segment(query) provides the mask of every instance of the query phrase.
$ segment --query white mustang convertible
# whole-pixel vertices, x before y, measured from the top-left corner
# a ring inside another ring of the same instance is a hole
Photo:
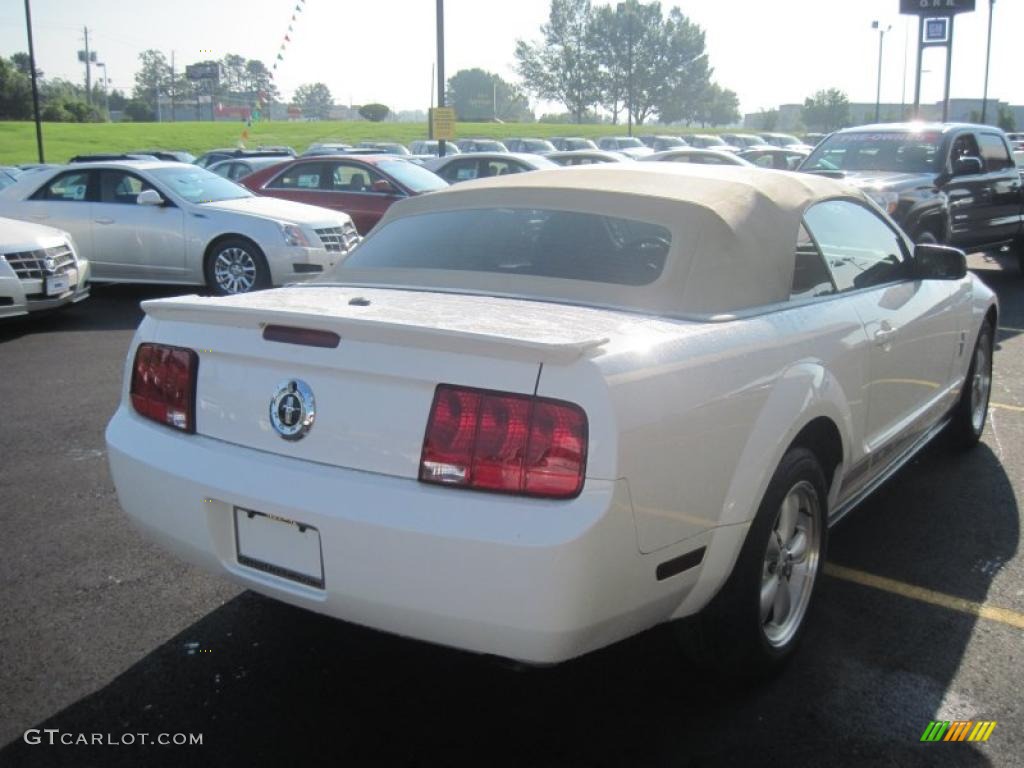
[[[943,429],[961,448],[976,444],[986,423],[997,307],[993,292],[966,272],[964,253],[934,245],[914,245],[862,193],[827,179],[754,169],[641,164],[585,167],[492,178],[400,202],[346,259],[314,282],[245,296],[149,300],[126,365],[122,402],[107,430],[110,466],[122,506],[146,533],[180,556],[269,596],[321,613],[422,640],[539,664],[569,659],[656,625],[690,616],[734,669],[768,671],[791,654],[800,636],[825,555],[827,530]]]

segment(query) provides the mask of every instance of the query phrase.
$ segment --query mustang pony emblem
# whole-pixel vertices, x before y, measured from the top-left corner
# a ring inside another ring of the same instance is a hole
[[[303,380],[291,379],[283,382],[279,385],[270,403],[269,412],[271,424],[281,437],[287,440],[298,440],[304,437],[312,427],[315,419],[315,402],[311,388]]]

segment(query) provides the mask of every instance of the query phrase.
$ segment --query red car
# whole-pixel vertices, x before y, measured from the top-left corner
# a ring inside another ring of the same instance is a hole
[[[330,155],[304,157],[255,172],[238,182],[258,195],[270,196],[328,208],[349,214],[360,234],[366,235],[396,200],[447,187],[447,182],[421,166],[393,155]]]

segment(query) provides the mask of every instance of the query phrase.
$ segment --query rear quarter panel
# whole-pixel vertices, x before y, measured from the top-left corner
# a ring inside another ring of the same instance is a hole
[[[813,419],[825,415],[835,423],[843,437],[844,467],[864,457],[863,430],[865,414],[863,357],[867,340],[857,315],[846,301],[838,299],[723,323],[661,324],[646,338],[615,339],[597,354],[572,366],[544,365],[538,394],[577,401],[589,413],[591,437],[587,476],[627,481],[637,525],[638,547],[644,553],[654,552],[717,527],[748,522],[754,516],[771,476],[793,438]]]

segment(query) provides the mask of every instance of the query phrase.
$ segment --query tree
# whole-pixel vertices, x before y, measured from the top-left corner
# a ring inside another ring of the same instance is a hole
[[[831,132],[850,125],[850,103],[846,94],[838,89],[833,88],[826,90],[820,90],[805,100],[802,112],[802,118],[805,125],[810,129],[826,132]]]
[[[359,113],[363,118],[372,122],[381,122],[387,118],[390,113],[390,108],[382,104],[368,104],[359,108]]]
[[[29,55],[23,52],[13,53],[10,59],[19,72],[31,78],[31,61]],[[36,73],[37,79],[42,79],[44,75],[43,71],[37,68]]]
[[[630,45],[626,14],[618,13],[614,5],[596,7],[593,13],[589,37],[589,43],[599,63],[598,78],[600,92],[599,99],[600,105],[610,112],[612,124],[617,124],[621,113],[627,109],[629,78],[629,55]]]
[[[333,104],[333,98],[329,89],[325,84],[318,82],[311,84],[305,84],[298,87],[294,93],[293,102],[301,108],[305,116],[320,119],[326,119],[329,115],[329,111]]]
[[[761,130],[768,132],[775,131],[778,125],[779,117],[779,109],[760,109],[758,116],[758,120]]]
[[[998,127],[1007,132],[1013,132],[1017,130],[1016,121],[1014,113],[1007,105],[999,105],[997,120]]]
[[[600,101],[601,93],[601,80],[598,64],[590,38],[591,0],[552,0],[548,22],[541,27],[542,41],[534,43],[517,40],[515,53],[518,73],[523,79],[528,90],[541,98],[560,102],[572,113],[576,122],[580,122],[589,109]]]
[[[266,101],[275,101],[279,99],[279,92],[271,77],[271,72],[262,61],[250,58],[245,65],[247,91],[265,95]]]
[[[698,100],[709,84],[711,72],[707,58],[703,30],[675,7],[665,16],[660,3],[631,0],[615,5],[592,8],[588,0],[552,0],[549,22],[542,27],[543,41],[535,44],[517,43],[518,70],[529,89],[540,97],[562,102],[579,122],[589,109],[599,104],[610,113],[615,124],[625,109],[639,125],[657,114],[664,123],[692,119]]]
[[[145,101],[137,99],[131,99],[125,104],[124,113],[131,122],[152,122],[156,116],[155,110],[148,105]]]
[[[723,88],[717,84],[711,84],[698,97],[691,121],[699,123],[703,126],[719,126],[735,124],[740,118],[738,97],[734,91]]]
[[[0,119],[13,120],[24,120],[32,118],[32,107],[31,86],[29,77],[18,69],[16,65],[0,56]]]
[[[496,119],[506,122],[532,122],[534,117],[525,94],[516,86],[508,83],[499,76],[478,68],[457,71],[447,82],[446,103],[454,108],[460,120],[475,121]]]
[[[733,90],[722,88],[716,84],[711,87],[712,94],[707,122],[712,126],[721,126],[735,124],[740,120],[739,101],[737,94]]]
[[[171,82],[171,70],[166,58],[162,52],[154,49],[148,49],[139,54],[140,68],[136,73],[134,79],[135,84],[133,94],[134,99],[141,101],[151,110],[156,112],[159,95],[169,93]]]
[[[700,26],[692,22],[676,7],[663,19],[659,2],[647,5],[635,4],[637,10],[644,9],[637,17],[645,26],[639,57],[635,54],[633,85],[634,118],[639,125],[656,113],[663,122],[675,122],[686,118],[692,111],[693,105],[710,84],[711,70],[705,48],[705,36]]]

